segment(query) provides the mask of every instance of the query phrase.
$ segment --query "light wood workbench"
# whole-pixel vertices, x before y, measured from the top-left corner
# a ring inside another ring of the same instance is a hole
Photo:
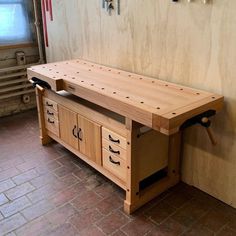
[[[68,61],[36,66],[28,69],[28,78],[32,81],[36,78],[47,83],[51,89],[43,89],[38,86],[36,87],[40,125],[40,134],[43,145],[47,143],[52,139],[56,140],[81,158],[121,187],[126,191],[126,198],[124,206],[125,211],[130,213],[179,181],[179,165],[181,141],[181,130],[189,125],[201,122],[202,118],[206,119],[222,109],[223,103],[223,97],[219,95],[186,87],[104,66],[81,60]]]

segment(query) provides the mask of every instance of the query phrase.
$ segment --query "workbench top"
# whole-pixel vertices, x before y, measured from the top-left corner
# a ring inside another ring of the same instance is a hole
[[[54,91],[65,90],[94,103],[118,113],[157,130],[165,134],[169,135],[178,131],[180,126],[188,119],[201,113],[211,110],[218,111],[222,109],[223,103],[223,97],[219,95],[200,90],[195,89],[156,79],[97,64],[82,60],[73,60],[34,66],[28,69],[28,79],[35,77],[48,83]]]

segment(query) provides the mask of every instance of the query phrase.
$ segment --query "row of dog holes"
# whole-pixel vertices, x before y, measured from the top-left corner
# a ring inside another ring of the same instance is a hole
[[[142,80],[144,78],[141,77],[138,79]],[[132,77],[133,76],[129,74],[128,77]],[[87,70],[91,72],[92,70],[91,69]],[[109,72],[111,72],[111,69],[108,69]],[[181,91],[183,91],[183,88],[180,88]],[[121,72],[116,72],[119,74],[121,74]],[[168,84],[164,85],[167,87],[168,87]],[[195,93],[198,95],[200,95],[200,93]],[[100,69],[103,69],[103,67],[100,67]],[[49,71],[52,71],[52,69],[49,69]],[[72,77],[72,79],[75,79],[75,77]],[[152,81],[152,83],[155,83],[155,81]],[[94,67],[94,65],[90,65],[93,67]],[[66,64],[69,64],[67,61]],[[54,66],[57,66],[55,63]],[[77,74],[80,72],[76,72]],[[45,68],[45,66],[42,67]],[[83,63],[86,64],[88,63]],[[55,72],[58,73],[60,72]],[[64,76],[66,76],[65,74]]]
[[[142,80],[144,78],[141,77],[138,79]],[[133,76],[129,74],[128,76],[131,77]],[[183,91],[183,88],[180,88],[181,91]],[[109,69],[107,70],[111,72],[111,69]],[[168,84],[167,84],[164,86],[168,87]],[[91,66],[92,67],[94,67],[93,63]],[[121,74],[121,72],[118,72],[116,73]],[[197,93],[195,94],[200,95],[200,93]],[[87,65],[85,64],[88,64],[84,62],[83,64]],[[103,67],[100,67],[100,69],[103,69]],[[72,79],[75,79],[75,77],[72,77]],[[152,83],[155,83],[155,81],[152,81]],[[90,72],[93,70],[89,69]],[[69,64],[67,61],[66,64]],[[54,66],[57,66],[55,63]],[[50,72],[52,69],[49,69]],[[79,63],[79,61],[76,62]],[[42,67],[45,68],[45,66]],[[60,73],[58,72],[57,72],[55,73]],[[75,73],[80,73],[78,72],[77,72]],[[213,96],[212,98],[214,99]],[[64,76],[66,76],[65,74]]]
[[[144,78],[141,77],[138,79],[142,80]],[[52,71],[51,67],[50,69],[49,67],[49,71]],[[183,88],[180,88],[181,91],[183,91]],[[167,87],[168,87],[168,84],[164,85]],[[200,95],[200,93],[195,93],[198,95]],[[72,79],[75,79],[75,77],[72,77]],[[152,83],[155,83],[155,81],[152,81]],[[75,72],[78,74],[79,74],[79,72]],[[128,75],[130,77],[133,75]],[[215,97],[211,97],[214,99],[215,99]],[[66,64],[69,64],[67,61]],[[55,63],[54,66],[57,66]],[[43,68],[46,68],[44,65]],[[100,67],[101,70],[103,67]],[[110,71],[111,71],[111,69],[107,70]],[[94,65],[91,66],[94,67]],[[88,70],[91,71],[91,69]],[[118,72],[119,74],[121,73],[119,72]],[[86,64],[88,63],[83,63]],[[58,73],[60,72],[55,72]],[[66,76],[68,75],[63,75]],[[57,77],[52,77],[55,78]],[[141,103],[143,103],[142,101]]]
[[[68,76],[66,74],[65,73],[64,77]],[[77,79],[74,77],[72,77],[72,79]],[[198,95],[200,95],[200,93],[195,93]],[[155,83],[155,81],[152,81],[152,83]],[[180,88],[180,90],[183,90],[183,88]],[[215,99],[215,97],[212,97],[212,99]],[[167,83],[165,86],[168,87]],[[78,74],[81,72],[76,72]],[[50,72],[52,69],[49,69]],[[54,75],[53,78],[56,78]],[[57,74],[60,72],[56,72]],[[91,71],[90,68],[89,71]],[[130,77],[132,76],[130,75],[129,75]],[[141,76],[140,79],[142,79]],[[80,81],[83,82],[85,81]],[[43,68],[45,68],[44,66]],[[119,71],[118,73],[120,73]],[[91,86],[93,86],[92,84]],[[141,103],[143,103],[142,101]],[[68,63],[67,62],[67,64],[68,64]],[[33,70],[34,70],[34,69],[33,68]],[[115,93],[114,92],[114,94],[115,94]],[[158,109],[158,108],[157,107],[157,109]]]

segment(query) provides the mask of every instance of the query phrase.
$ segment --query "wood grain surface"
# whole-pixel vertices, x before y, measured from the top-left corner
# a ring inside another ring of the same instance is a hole
[[[235,62],[236,58],[236,0],[215,0],[205,5],[199,0],[188,3],[184,0],[177,3],[165,0],[151,0],[147,1],[137,0],[121,1],[121,15],[119,16],[113,13],[111,18],[101,7],[101,2],[97,0],[86,1],[82,0],[53,0],[54,20],[48,24],[50,46],[47,50],[47,57],[49,62],[80,58],[106,65],[180,84],[225,95],[226,104],[223,112],[213,119],[213,130],[217,138],[218,143],[217,147],[212,146],[203,128],[196,126],[185,131],[182,171],[182,179],[186,182],[193,185],[231,205],[236,207],[236,139],[236,82],[235,78],[236,72]]]

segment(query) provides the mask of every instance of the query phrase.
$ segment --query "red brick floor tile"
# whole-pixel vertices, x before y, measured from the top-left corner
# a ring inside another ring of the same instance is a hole
[[[34,203],[35,203],[41,200],[49,198],[54,195],[65,189],[65,188],[70,186],[70,184],[63,183],[62,181],[58,180],[57,180],[53,183],[47,184],[47,185],[35,190],[27,195],[28,198]]]
[[[85,185],[88,190],[92,190],[97,187],[101,185],[102,185],[102,183],[100,179],[96,177],[98,176],[96,175],[90,175],[92,176],[87,176],[89,177],[81,181],[85,184]]]
[[[59,168],[54,171],[54,174],[58,177],[63,177],[69,174],[72,174],[70,173],[74,170],[70,168],[65,166],[63,166]]]
[[[152,220],[157,223],[161,223],[163,221],[176,211],[175,208],[172,207],[166,203],[162,201],[153,207],[148,210],[145,214]]]
[[[84,210],[93,208],[93,207],[99,203],[102,198],[95,193],[91,191],[89,191],[84,193],[83,193],[76,198],[72,201],[73,206],[75,206],[75,208],[81,211]]]
[[[59,193],[55,195],[50,198],[50,201],[56,206],[62,205],[68,202],[73,200],[74,199],[78,196],[78,195],[83,194],[77,190],[79,189],[75,187],[77,186],[75,185],[70,188],[65,189],[64,191],[60,192]],[[81,187],[81,191],[84,191],[85,187]],[[82,186],[81,184],[80,186]]]
[[[13,158],[9,160],[3,161],[0,162],[0,165],[1,171],[7,170],[11,168],[15,167],[20,164],[24,163],[24,160],[20,157],[16,157],[18,158]]]
[[[182,225],[181,225],[177,222],[169,218],[158,226],[157,226],[150,231],[147,235],[148,236],[177,236],[182,234],[186,228]]]
[[[68,223],[66,223],[64,224],[60,226],[59,226],[53,230],[52,229],[51,233],[47,234],[49,236],[74,236],[78,235],[79,236],[79,234],[73,226]]]
[[[199,201],[195,200],[197,199],[192,199],[175,213],[170,217],[175,220],[181,224],[187,227],[189,227],[191,226],[205,214],[206,214],[209,209],[208,207],[201,203],[203,202]]]
[[[32,220],[36,218],[45,214],[54,208],[54,205],[48,201],[46,200],[44,200],[32,206],[27,208],[21,212],[27,220]]]
[[[87,211],[77,214],[74,215],[69,221],[69,222],[77,228],[77,230],[81,231],[89,227],[100,219],[102,218],[101,212],[100,214],[95,208],[95,210]]]
[[[34,169],[32,169],[30,170],[25,172],[12,178],[13,181],[18,185],[22,184],[35,178],[39,176],[38,172]]]
[[[235,218],[236,210],[191,186],[181,183],[162,194],[130,216],[124,215],[122,207],[125,194],[122,190],[86,164],[59,144],[53,142],[46,146],[41,146],[38,136],[37,112],[28,112],[4,119],[0,119],[0,143],[1,147],[0,166],[0,185],[4,192],[0,194],[0,207],[6,216],[20,210],[21,212],[16,219],[14,214],[4,219],[0,211],[0,231],[9,232],[15,236],[11,230],[16,230],[17,236],[26,236],[63,235],[92,235],[97,236],[111,234],[116,236],[131,235],[135,233],[147,235],[192,235],[207,236],[213,233],[210,229],[218,230],[216,235],[230,235],[234,234],[236,226]],[[73,218],[79,222],[77,227],[84,227],[83,222],[95,222],[79,232],[68,221]],[[31,201],[36,204],[21,210],[25,197],[24,195],[32,196]],[[227,222],[223,220],[219,223],[218,216],[209,213],[216,210],[218,215],[224,215]],[[11,186],[11,179],[18,181],[19,186]],[[26,183],[35,188],[32,192],[28,192]],[[14,200],[10,202],[5,193],[13,196]],[[41,176],[36,177],[29,175],[35,171]],[[203,220],[207,213],[209,218]],[[226,226],[218,226],[224,222]],[[37,193],[33,198],[33,191]],[[23,188],[21,192],[17,187]],[[18,180],[20,175],[23,180]],[[100,217],[95,218],[97,213]],[[149,217],[146,221],[144,216]],[[148,229],[155,224],[154,228]],[[31,222],[26,222],[27,218]],[[144,217],[144,223],[141,222]]]
[[[63,206],[52,211],[45,216],[51,224],[56,225],[60,225],[65,223],[69,218],[77,213],[77,212],[74,207],[71,204],[67,204]]]
[[[168,195],[165,199],[166,202],[171,206],[176,208],[180,208],[181,207],[192,198],[192,196],[185,192],[176,191]]]
[[[80,180],[72,174],[71,173],[67,175],[64,177],[60,178],[60,181],[69,186],[70,186],[79,182],[80,182]]]
[[[154,228],[154,224],[149,220],[146,217],[142,216],[137,216],[134,220],[130,222],[120,229],[128,235],[131,236],[142,236],[146,234],[148,232],[153,228]]]
[[[14,215],[1,221],[0,222],[0,235],[3,235],[12,231],[18,228],[26,223],[26,221],[24,217],[19,214],[15,214],[17,215]]]
[[[236,231],[236,214],[235,216],[230,218],[229,223],[229,227]],[[1,202],[1,201],[0,200],[0,202]]]
[[[6,236],[18,236],[13,232],[11,232],[5,235]]]
[[[22,227],[16,230],[16,232],[17,236],[37,236],[47,234],[54,228],[54,225],[50,224],[46,218],[44,217],[40,217],[26,224]]]
[[[15,214],[20,211],[26,208],[31,205],[31,202],[24,196],[13,201],[3,205],[0,208],[0,212],[5,216],[3,217],[8,217]]]
[[[126,236],[128,235],[124,233],[120,230],[117,230],[116,232],[111,235],[114,236]]]
[[[110,182],[105,182],[107,183],[102,183],[104,184],[98,186],[94,189],[94,193],[95,192],[100,196],[104,198],[108,197],[114,194],[115,189],[113,188],[113,184]]]
[[[34,190],[36,188],[31,185],[31,184],[27,182],[28,183],[25,183],[21,185],[15,187],[5,192],[5,195],[11,200],[13,200],[26,194]]]
[[[14,167],[12,168],[11,168],[2,172],[0,172],[0,181],[3,181],[7,179],[15,176],[21,173],[20,172],[20,171]]]
[[[0,212],[0,221],[5,218],[3,216]]]
[[[36,168],[37,172],[41,175],[43,174],[50,173],[50,172],[55,170],[61,167],[61,165],[56,161],[52,161],[46,164],[42,164],[37,166]]]
[[[212,209],[214,210],[209,211],[205,216],[200,219],[199,223],[203,225],[208,228],[214,232],[218,232],[225,224],[229,222],[229,219],[225,213],[218,210]]]
[[[94,226],[90,226],[90,227],[82,231],[80,231],[79,236],[105,236],[105,235],[98,227]]]
[[[50,173],[47,173],[45,174],[33,179],[33,180],[30,181],[31,184],[37,188],[43,187],[44,186],[48,184],[51,184],[58,180],[58,178],[54,175]]]
[[[217,235],[218,236],[236,236],[236,231],[233,230],[227,227],[223,228]]]
[[[20,164],[16,166],[17,168],[18,169],[22,172],[28,171],[40,165],[40,161],[39,160],[31,159],[26,161],[25,162]]]
[[[117,211],[113,213],[105,217],[105,218],[95,224],[105,233],[108,234],[110,234],[114,232],[129,222],[129,219],[123,214]]]
[[[73,171],[73,174],[77,177],[82,180],[85,179],[90,176],[94,173],[91,169],[90,167],[86,168],[83,168],[76,170]]]
[[[7,179],[7,180],[0,182],[0,193],[1,193],[12,188],[16,186],[16,185],[11,179]]]
[[[0,195],[0,206],[8,202],[9,202],[9,201],[3,193],[1,194]]]
[[[184,233],[184,236],[214,236],[214,232],[210,230],[204,226],[200,224],[196,223],[198,224],[196,224],[189,229]]]
[[[116,209],[121,208],[123,205],[123,200],[121,200],[121,198],[114,193],[114,194],[104,199],[97,204],[97,208],[102,214],[107,215]]]

